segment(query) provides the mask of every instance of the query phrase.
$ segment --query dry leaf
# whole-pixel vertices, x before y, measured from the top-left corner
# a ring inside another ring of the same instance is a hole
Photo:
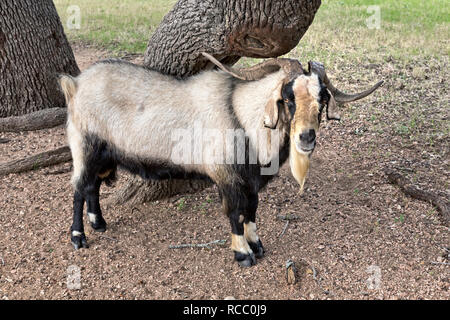
[[[286,263],[286,279],[289,285],[290,284],[295,284],[297,280],[296,277],[297,269],[295,266],[294,262],[290,260],[289,259]]]

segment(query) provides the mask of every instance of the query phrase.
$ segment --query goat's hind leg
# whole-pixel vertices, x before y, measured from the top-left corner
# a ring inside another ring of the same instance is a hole
[[[74,194],[73,207],[73,223],[71,227],[71,241],[76,250],[80,248],[88,248],[86,237],[84,232],[83,217],[83,212],[85,199],[81,193],[76,190]]]
[[[115,180],[116,165],[107,144],[96,138],[91,137],[86,139],[86,143],[89,147],[86,155],[85,174],[82,190],[87,203],[87,216],[93,229],[98,232],[105,232],[107,224],[103,217],[100,205],[99,198],[100,187],[103,181],[104,181],[108,184]]]
[[[98,232],[102,232],[106,231],[106,222],[103,217],[99,201],[99,191],[102,180],[99,176],[95,175],[86,178],[84,182],[80,184],[74,194],[73,211],[73,223],[71,229],[71,241],[75,248],[75,249],[84,248],[88,248],[87,241],[84,230],[83,218],[84,202],[87,202],[87,215],[93,229]]]
[[[75,161],[74,164],[74,170],[77,174],[73,180],[73,184],[77,187],[74,195],[73,218],[73,223],[71,229],[71,240],[75,248],[76,249],[88,247],[83,224],[83,216],[84,202],[87,202],[87,215],[92,227],[95,231],[102,232],[106,231],[106,223],[102,215],[99,200],[99,192],[102,181],[105,180],[106,182],[114,180],[115,172],[115,167],[111,165],[105,171],[103,166],[99,166],[97,157],[89,155],[82,168],[82,170],[75,171],[79,166],[75,167]]]
[[[96,176],[93,180],[85,189],[86,194],[87,210],[87,215],[93,229],[98,232],[105,232],[107,224],[103,217],[99,201],[99,194],[100,186],[102,181],[100,177]]]

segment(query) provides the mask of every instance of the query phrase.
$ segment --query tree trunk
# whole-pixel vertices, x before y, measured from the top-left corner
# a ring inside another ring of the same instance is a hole
[[[162,22],[150,39],[145,56],[144,65],[148,68],[181,78],[195,74],[204,69],[212,68],[211,64],[202,56],[201,52],[210,53],[223,63],[234,64],[243,56],[259,58],[277,57],[287,53],[296,46],[312,22],[321,2],[320,0],[179,0],[174,7],[164,18]],[[141,202],[144,198],[153,200],[181,193],[191,193],[197,191],[201,188],[191,188],[189,183],[172,180],[163,184],[158,182],[146,182],[137,177],[131,179],[125,187],[116,194],[115,203],[122,203],[126,201]]]
[[[207,67],[207,60],[200,55],[202,51],[212,54],[220,61],[232,64],[238,61],[243,56],[258,58],[264,58],[277,57],[287,53],[296,46],[312,22],[321,2],[321,0],[179,0],[174,7],[164,18],[162,22],[151,38],[146,51],[144,63],[146,67],[179,77],[185,77],[195,74]]]
[[[57,84],[57,76],[61,73],[77,75],[79,71],[72,51],[63,30],[62,25],[52,0],[42,0],[38,1],[28,0],[1,0],[0,5],[0,117],[18,116],[48,108],[60,108],[65,107],[64,97]]]

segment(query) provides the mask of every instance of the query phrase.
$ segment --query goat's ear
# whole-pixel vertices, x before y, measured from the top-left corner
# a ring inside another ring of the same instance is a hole
[[[278,122],[279,116],[279,101],[282,101],[281,92],[283,84],[281,82],[273,92],[265,108],[264,115],[264,126],[268,128],[273,129],[275,128]]]
[[[335,99],[329,90],[327,88],[327,90],[329,94],[329,98],[327,104],[327,120],[340,120],[341,118],[341,116],[338,108],[337,103]]]

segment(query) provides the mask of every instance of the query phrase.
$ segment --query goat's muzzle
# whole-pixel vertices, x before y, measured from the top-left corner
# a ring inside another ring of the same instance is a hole
[[[316,144],[316,134],[314,129],[310,129],[308,130],[304,130],[295,140],[295,146],[298,152],[310,155],[314,149]]]

